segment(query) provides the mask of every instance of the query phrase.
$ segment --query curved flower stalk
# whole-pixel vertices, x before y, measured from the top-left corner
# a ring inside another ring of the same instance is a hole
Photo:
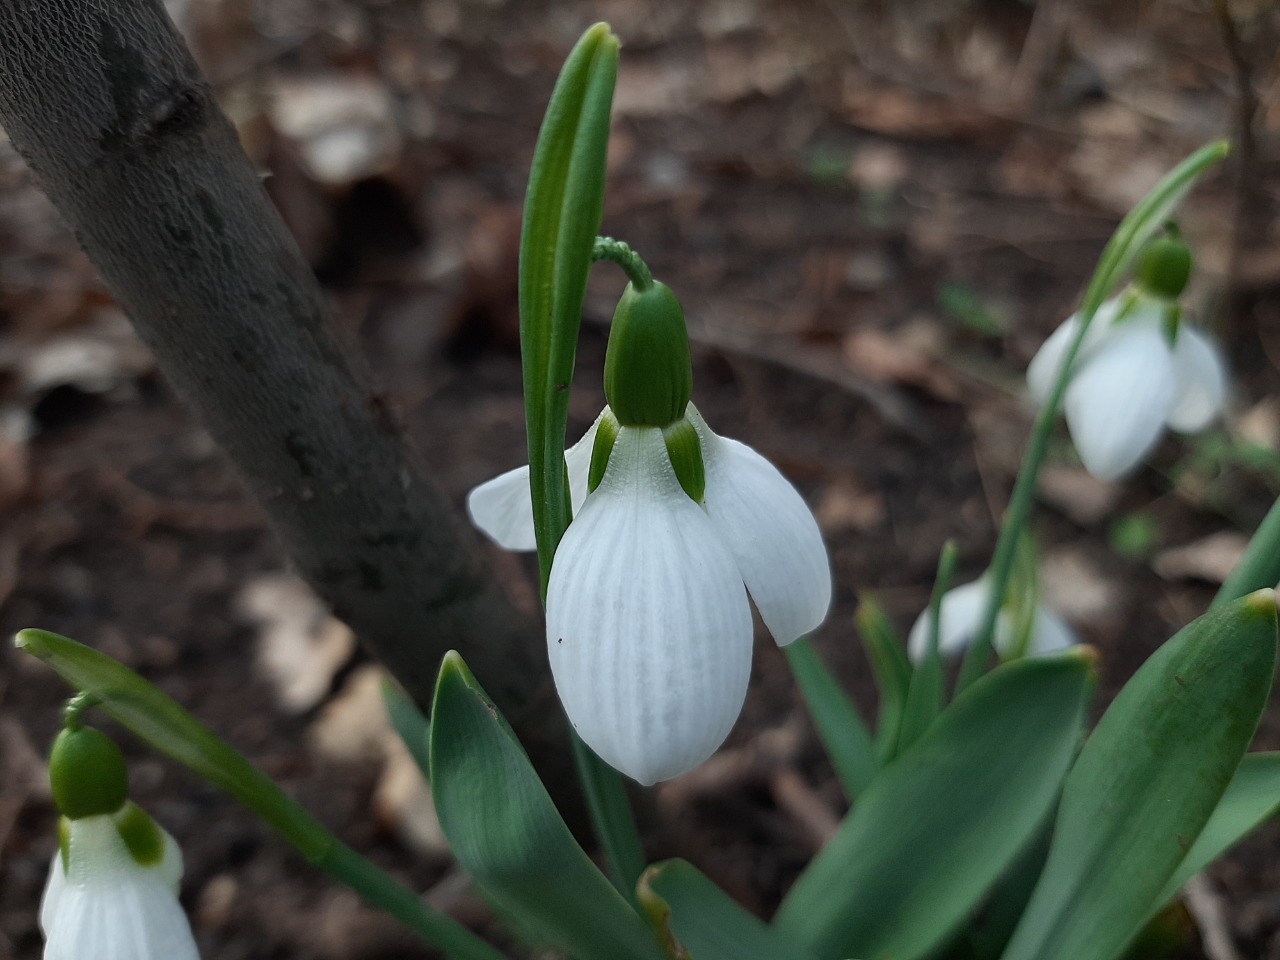
[[[555,682],[568,716],[584,741],[610,764],[645,785],[674,777],[702,763],[724,741],[741,708],[750,675],[752,631],[748,592],[777,643],[787,645],[818,626],[827,615],[832,589],[829,562],[816,521],[795,488],[764,458],[742,443],[715,435],[690,403],[685,413],[696,434],[705,469],[705,489],[701,504],[689,497],[673,465],[661,427],[609,425],[618,432],[598,486],[587,493],[592,446],[602,424],[614,420],[609,407],[566,456],[575,516],[557,550],[547,595],[548,648]],[[531,512],[510,506],[530,500],[527,468],[516,469],[480,486],[467,499],[472,521],[496,543],[510,549],[532,548]]]
[[[197,960],[199,954],[186,916],[176,896],[183,869],[181,853],[174,839],[137,806],[129,802],[117,812],[63,821],[63,846],[53,857],[40,909],[40,925],[46,937],[45,960]]]
[[[61,811],[59,849],[53,857],[40,908],[40,924],[46,938],[44,960],[199,960],[190,926],[176,896],[183,869],[181,853],[172,837],[139,807],[127,800],[127,771],[117,745],[97,730],[78,726],[83,703],[68,707],[68,725],[56,740],[50,756],[50,780],[55,801]]]
[[[1205,335],[1181,322],[1177,301],[1190,269],[1190,254],[1176,238],[1155,243],[1139,268],[1139,279],[1131,289],[1099,307],[1081,345],[1064,399],[1064,411],[1073,440],[1087,471],[1101,480],[1114,480],[1130,472],[1155,445],[1166,427],[1185,434],[1203,431],[1223,409],[1228,375],[1221,354]],[[1032,360],[1027,373],[1028,386],[1036,403],[1044,403],[1079,327],[1079,315],[1072,315],[1049,337]]]
[[[945,659],[963,652],[975,639],[990,593],[990,586],[985,576],[975,581],[950,589],[942,598],[939,619],[939,653]],[[1061,618],[1036,602],[1030,624],[1025,649],[1027,655],[1047,654],[1068,648],[1078,642],[1074,632]],[[1013,611],[1005,607],[998,616],[993,644],[1001,658],[1009,657],[1019,645],[1017,619]],[[915,620],[908,637],[908,650],[911,660],[917,664],[923,662],[929,649],[930,617],[927,609]]]

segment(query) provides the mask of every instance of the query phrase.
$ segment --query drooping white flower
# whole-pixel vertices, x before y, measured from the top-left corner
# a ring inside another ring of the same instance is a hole
[[[944,659],[959,654],[973,642],[980,628],[982,617],[990,596],[990,588],[986,578],[982,578],[954,588],[943,594],[939,614],[939,653]],[[1075,634],[1060,617],[1037,603],[1026,649],[1027,655],[1046,654],[1065,649],[1077,643]],[[929,648],[930,616],[927,608],[914,623],[908,637],[908,650],[911,660],[918,664],[924,660]],[[1007,610],[1001,610],[997,619],[993,645],[1002,658],[1009,654],[1017,638],[1014,616]]]
[[[1141,297],[1132,302],[1124,296],[1106,302],[1098,309],[1083,341],[1064,400],[1065,416],[1076,448],[1087,470],[1101,480],[1117,479],[1133,469],[1156,444],[1165,426],[1187,434],[1205,429],[1224,408],[1227,371],[1219,351],[1202,333],[1181,323],[1172,338],[1165,320],[1166,305],[1153,298]],[[1079,315],[1071,316],[1045,341],[1028,368],[1027,378],[1031,394],[1039,404],[1045,401],[1079,327]]]
[[[784,646],[820,625],[832,600],[830,566],[817,524],[798,492],[771,464],[747,446],[715,435],[690,404],[686,416],[697,432],[705,468],[705,495],[700,505],[684,491],[671,463],[660,427],[621,426],[599,486],[587,494],[591,444],[600,420],[566,455],[575,516],[557,549],[548,586],[547,633],[552,672],[568,717],[583,740],[607,762],[645,785],[676,776],[703,762],[724,740],[737,717],[747,689],[753,648],[748,591],[775,640]],[[520,468],[476,488],[467,500],[471,520],[495,542],[512,549],[533,548],[532,512],[511,505],[529,501],[528,468]]]
[[[40,909],[40,924],[46,938],[44,960],[199,960],[190,926],[176,895],[182,872],[182,855],[173,838],[130,802],[114,814],[100,814],[62,821],[64,830],[62,847],[53,857]]]

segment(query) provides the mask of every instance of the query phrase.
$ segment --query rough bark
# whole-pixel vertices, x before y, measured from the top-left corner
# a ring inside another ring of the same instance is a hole
[[[258,175],[159,0],[1,0],[0,5],[0,120],[164,371],[241,472],[299,571],[422,705],[428,705],[439,657],[457,647],[519,732],[536,764],[556,782],[570,768],[537,629],[515,613],[484,565],[477,540],[415,461],[292,239],[263,192]]]

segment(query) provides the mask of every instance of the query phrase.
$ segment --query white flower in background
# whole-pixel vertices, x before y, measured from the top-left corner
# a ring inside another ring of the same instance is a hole
[[[1064,411],[1075,446],[1087,470],[1100,480],[1115,480],[1133,469],[1156,444],[1165,427],[1184,433],[1203,431],[1220,413],[1225,403],[1227,376],[1221,353],[1203,334],[1179,320],[1178,301],[1191,270],[1191,254],[1185,245],[1174,236],[1155,240],[1140,257],[1135,282],[1129,291],[1100,305],[1082,342],[1064,399]],[[1079,315],[1073,315],[1048,338],[1031,362],[1027,375],[1031,395],[1039,404],[1045,402],[1079,327]]]
[[[189,923],[176,895],[183,868],[181,854],[173,838],[137,807],[129,803],[119,812],[63,821],[65,850],[54,854],[40,910],[40,923],[46,937],[44,960],[197,960],[198,954]],[[139,845],[145,848],[135,853],[124,838],[147,831],[134,825],[140,816],[150,822],[154,840]]]
[[[605,413],[566,454],[574,517],[555,555],[547,596],[548,647],[554,678],[567,714],[582,739],[607,762],[645,785],[685,773],[708,758],[727,736],[742,706],[750,673],[753,635],[748,592],[777,643],[786,645],[819,626],[829,609],[832,585],[828,557],[816,522],[796,489],[762,456],[739,442],[715,435],[690,404],[685,415],[696,431],[705,467],[705,494],[700,505],[684,491],[670,459],[661,427],[621,426],[598,488],[586,492],[592,445]],[[509,472],[472,490],[467,506],[473,522],[495,542],[509,549],[532,549],[533,535],[527,467]]]
[[[975,640],[990,593],[988,580],[984,577],[952,589],[944,594],[940,605],[939,626],[939,653],[944,659],[959,654]],[[1058,615],[1037,604],[1026,650],[1027,655],[1046,654],[1065,649],[1078,643],[1074,633]],[[920,664],[926,656],[930,639],[930,616],[927,608],[915,621],[908,637],[908,651],[912,662]],[[1003,659],[1010,653],[1016,639],[1015,618],[1008,609],[1002,609],[998,615],[992,644]]]

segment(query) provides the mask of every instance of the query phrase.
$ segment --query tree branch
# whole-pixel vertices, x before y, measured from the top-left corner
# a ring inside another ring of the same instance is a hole
[[[446,649],[457,646],[510,720],[549,783],[566,782],[571,767],[542,651],[542,633],[515,613],[482,562],[478,541],[419,468],[305,262],[261,188],[260,179],[159,0],[5,0],[0,3],[0,120],[170,379],[236,465],[301,573],[422,706],[429,705],[437,664]]]

